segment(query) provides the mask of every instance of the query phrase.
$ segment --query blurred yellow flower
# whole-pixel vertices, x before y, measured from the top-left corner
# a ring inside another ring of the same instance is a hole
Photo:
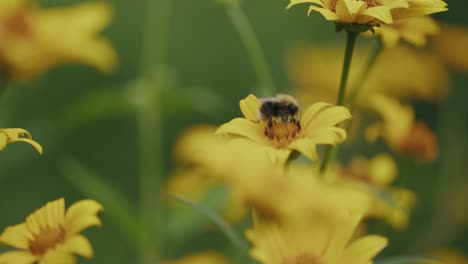
[[[397,230],[402,230],[406,228],[409,221],[411,211],[414,207],[416,203],[416,197],[414,193],[407,189],[395,187],[390,185],[397,177],[398,171],[396,162],[388,154],[380,154],[370,159],[366,159],[362,157],[355,158],[346,166],[334,166],[327,176],[329,178],[339,177],[342,180],[349,180],[360,184],[354,186],[368,196],[371,201],[371,209],[366,213],[366,217],[381,219],[385,221]]]
[[[335,21],[341,24],[363,24],[373,26],[380,24],[391,24],[399,19],[430,14],[447,10],[447,4],[441,0],[290,0],[290,3],[287,7],[288,9],[297,4],[306,3],[311,3],[308,13],[316,11],[322,14],[326,20]]]
[[[27,217],[25,222],[14,226],[7,227],[0,236],[0,243],[19,249],[0,254],[0,263],[5,264],[38,263],[45,264],[50,263],[71,264],[76,262],[74,254],[89,258],[93,256],[92,246],[86,237],[79,233],[85,229],[92,226],[101,226],[101,221],[96,214],[103,209],[101,204],[93,200],[83,200],[73,203],[65,213],[65,200],[62,198],[50,202]]]
[[[440,34],[435,38],[433,40],[431,44],[434,51],[436,53],[449,65],[462,72],[468,73],[468,28],[462,26],[448,25],[446,24],[442,26]]]
[[[383,237],[370,235],[358,238],[353,240],[352,237],[360,221],[361,217],[353,214],[345,213],[340,219],[333,222],[323,218],[317,217],[308,224],[300,227],[281,226],[277,224],[263,220],[258,220],[254,221],[254,227],[246,232],[247,238],[252,242],[253,246],[251,254],[254,258],[264,264],[319,264],[323,263],[330,264],[355,264],[372,263],[372,259],[387,245],[387,239]]]
[[[427,41],[427,37],[432,36],[438,34],[440,30],[438,25],[435,20],[428,16],[419,16],[405,19],[401,19],[396,21],[392,24],[388,25],[383,24],[379,27],[374,28],[375,34],[380,35],[384,46],[387,48],[393,48],[402,40],[403,40],[413,45],[418,47],[422,47],[426,45]],[[365,35],[371,36],[371,34],[367,34]]]
[[[381,53],[360,90],[356,103],[357,110],[369,101],[368,94],[375,93],[382,93],[397,98],[422,100],[431,102],[438,101],[448,93],[449,81],[449,73],[447,68],[434,53],[433,53],[401,45],[391,49],[386,49]],[[298,90],[294,94],[301,100],[300,104],[309,104],[319,101],[331,103],[335,101],[338,93],[339,77],[336,73],[342,66],[342,48],[332,45],[326,47],[309,45],[292,49],[287,58],[287,69],[289,77]],[[368,47],[359,47],[353,56],[353,65],[350,69],[348,95],[354,91],[364,68],[369,52]]]
[[[263,149],[265,153],[269,156],[272,162],[280,164],[284,164],[287,160],[293,151],[298,151],[313,161],[317,159],[316,146],[322,144],[334,145],[343,142],[346,138],[346,131],[335,126],[345,120],[352,118],[349,110],[344,107],[331,105],[326,103],[317,103],[309,107],[305,112],[300,119],[295,117],[291,119],[272,119],[271,124],[267,121],[260,121],[258,115],[259,110],[262,102],[253,95],[252,94],[240,101],[240,108],[245,118],[236,118],[218,128],[215,134],[237,136],[247,138],[254,142],[257,147]]]
[[[414,112],[411,106],[401,104],[392,98],[381,95],[375,94],[368,100],[368,108],[378,113],[382,120],[369,126],[366,130],[366,139],[371,142],[376,140],[380,135],[388,143],[391,148],[400,153],[422,161],[434,161],[438,156],[438,146],[436,137],[432,130],[427,125],[421,121],[415,121]]]
[[[27,143],[31,145],[41,154],[42,154],[43,150],[40,144],[33,140],[31,134],[27,131],[23,129],[19,128],[0,128],[0,151],[2,151],[8,144],[16,142],[23,142]]]
[[[44,72],[55,65],[74,62],[93,66],[104,72],[110,72],[115,68],[117,56],[109,41],[98,35],[110,22],[112,12],[110,6],[105,3],[83,3],[70,7],[66,7],[43,9],[39,8],[34,1],[24,0],[5,0],[0,2],[0,60],[1,67],[12,78],[25,79]]]
[[[186,256],[176,260],[166,261],[163,262],[163,264],[227,264],[228,262],[224,256],[216,252],[210,251],[207,252],[199,253]]]

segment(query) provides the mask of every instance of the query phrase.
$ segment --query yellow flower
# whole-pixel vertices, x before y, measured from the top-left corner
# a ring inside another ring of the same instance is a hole
[[[437,22],[428,16],[419,16],[405,19],[401,19],[396,21],[390,25],[385,25],[383,24],[379,27],[374,28],[376,34],[380,36],[385,47],[388,48],[393,48],[401,41],[399,40],[404,40],[409,43],[418,47],[422,47],[426,45],[427,41],[427,37],[438,34],[440,30]],[[370,33],[365,35],[371,35]]]
[[[366,131],[366,136],[367,140],[373,142],[381,135],[391,148],[398,152],[412,157],[418,160],[425,161],[432,161],[436,159],[438,155],[438,146],[436,137],[430,128],[424,123],[420,121],[415,121],[414,112],[411,106],[401,104],[397,101],[385,96],[376,94],[369,98],[368,107],[372,110],[377,112],[381,118],[381,121],[373,124],[368,127]]]
[[[70,264],[75,262],[74,254],[89,258],[93,256],[92,246],[86,237],[79,233],[85,229],[92,226],[100,226],[101,222],[97,215],[98,211],[102,211],[102,205],[93,200],[83,200],[73,203],[65,213],[65,200],[62,198],[50,202],[27,217],[26,222],[6,228],[0,236],[0,243],[19,249],[0,254],[0,263],[5,264],[26,264],[39,263],[43,264],[52,263]]]
[[[467,27],[451,25],[443,25],[440,34],[433,40],[432,45],[434,52],[438,54],[448,65],[453,67],[461,72],[468,73],[468,29]]]
[[[324,219],[319,216],[313,219],[309,224],[299,227],[282,226],[263,220],[258,220],[254,221],[254,228],[247,231],[246,236],[253,243],[253,248],[250,253],[254,258],[264,264],[300,264],[304,263],[313,264],[340,264],[344,263],[349,264],[355,264],[372,263],[372,259],[387,245],[387,239],[383,237],[371,235],[352,240],[352,236],[356,229],[361,219],[359,215],[344,213],[339,220],[332,221]]]
[[[31,145],[32,145],[41,155],[43,150],[40,144],[33,140],[31,134],[27,131],[23,129],[19,128],[0,128],[0,151],[2,151],[6,146],[8,144],[16,142],[23,142],[27,143]]]
[[[189,255],[190,256],[185,256],[177,260],[167,261],[163,262],[163,264],[227,264],[228,262],[224,256],[216,252],[210,251],[206,252],[200,253]]]
[[[266,121],[260,121],[258,113],[262,102],[253,95],[249,95],[248,97],[240,101],[240,108],[245,118],[236,118],[218,128],[216,134],[221,135],[223,134],[248,138],[252,141],[267,154],[274,163],[283,164],[286,162],[292,151],[298,151],[313,161],[317,159],[316,146],[322,144],[334,145],[343,142],[346,138],[346,130],[336,127],[337,124],[351,117],[349,110],[344,107],[334,106],[324,103],[317,103],[310,106],[300,118],[296,116],[290,116],[287,118],[276,118]]]
[[[361,88],[356,104],[356,108],[362,108],[369,101],[368,94],[373,93],[381,93],[397,98],[422,100],[432,102],[440,100],[448,93],[449,81],[449,74],[448,70],[435,54],[401,45],[391,49],[386,49],[380,54],[365,83]],[[338,93],[339,79],[336,75],[336,71],[342,67],[342,48],[332,45],[325,47],[308,45],[294,49],[288,56],[287,66],[289,78],[299,90],[294,94],[301,99],[301,104],[308,104],[312,102],[321,101],[330,103],[335,102]],[[368,47],[359,47],[353,56],[353,65],[350,69],[348,95],[354,91],[366,62],[369,52]]]
[[[84,3],[69,7],[41,9],[33,1],[25,0],[5,0],[0,2],[0,53],[0,65],[13,78],[30,78],[47,70],[56,65],[75,62],[96,67],[105,72],[109,72],[115,68],[117,56],[109,41],[99,36],[98,33],[109,24],[111,17],[111,7],[104,3]]]
[[[322,14],[326,20],[335,21],[341,24],[363,24],[373,26],[380,24],[391,24],[398,19],[435,13],[447,10],[447,4],[441,0],[290,0],[290,3],[287,7],[288,9],[297,4],[306,3],[311,3],[308,13],[316,11]]]

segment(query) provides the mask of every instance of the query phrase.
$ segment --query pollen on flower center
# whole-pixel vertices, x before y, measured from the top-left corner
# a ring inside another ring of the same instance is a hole
[[[322,260],[321,262],[320,259],[314,255],[310,253],[301,253],[294,257],[284,259],[282,262],[282,264],[322,264]]]
[[[301,131],[301,125],[299,120],[293,117],[287,118],[278,118],[267,120],[264,131],[264,135],[278,148],[285,147],[293,140],[299,136]]]
[[[26,18],[25,13],[24,11],[19,11],[14,14],[13,14],[6,18],[0,23],[4,24],[1,26],[4,30],[10,34],[16,35],[16,36],[25,38],[29,38],[32,36],[32,32],[29,24]]]
[[[62,227],[53,228],[42,230],[39,234],[35,236],[34,240],[30,244],[30,251],[35,255],[41,255],[47,251],[48,249],[56,247],[56,245],[64,242],[65,238],[65,231]]]

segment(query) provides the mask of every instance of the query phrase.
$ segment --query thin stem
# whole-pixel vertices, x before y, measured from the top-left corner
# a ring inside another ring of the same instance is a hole
[[[140,176],[139,180],[141,230],[142,242],[140,254],[140,263],[146,264],[153,263],[160,263],[163,256],[165,222],[164,215],[165,208],[162,200],[163,172],[163,162],[162,144],[163,140],[161,111],[159,95],[164,82],[162,68],[167,48],[167,39],[171,10],[171,0],[147,0],[145,19],[141,70],[145,81],[138,92],[140,97],[144,99],[142,103],[138,105],[137,120],[139,135],[139,155],[140,161],[139,168]]]
[[[349,74],[350,67],[351,65],[354,48],[359,33],[350,31],[347,31],[347,38],[345,54],[344,58],[341,78],[337,100],[337,105],[341,106],[344,105],[346,90],[347,82]],[[323,174],[326,170],[329,164],[333,159],[336,155],[337,151],[336,147],[332,145],[327,148],[324,160],[322,162],[320,168],[320,173]]]
[[[243,11],[239,4],[235,3],[226,4],[225,10],[228,17],[236,29],[244,46],[253,67],[259,83],[262,96],[270,96],[274,95],[275,89],[272,75],[265,57],[260,43],[246,15]]]

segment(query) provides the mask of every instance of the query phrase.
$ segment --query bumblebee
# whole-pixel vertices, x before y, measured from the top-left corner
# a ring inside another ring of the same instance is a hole
[[[285,121],[291,118],[295,119],[295,118],[299,113],[299,105],[296,99],[289,95],[283,94],[279,94],[274,97],[260,98],[261,104],[258,114],[258,119],[261,121],[269,121],[273,119],[280,119],[281,121]]]
[[[278,94],[276,97],[260,98],[261,105],[258,112],[258,119],[266,123],[264,134],[269,138],[279,140],[283,138],[293,137],[300,132],[301,128],[299,117],[300,112],[297,100],[292,96],[284,94]]]

